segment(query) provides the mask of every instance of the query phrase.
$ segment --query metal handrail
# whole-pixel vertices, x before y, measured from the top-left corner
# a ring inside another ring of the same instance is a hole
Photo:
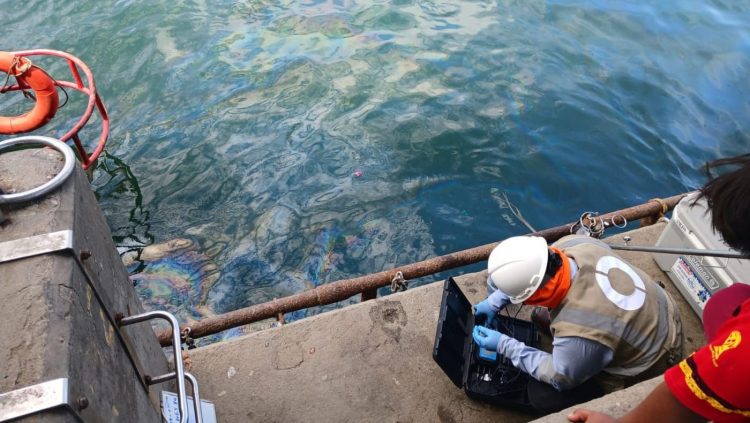
[[[178,397],[180,417],[180,423],[186,423],[188,419],[185,380],[185,373],[181,353],[181,344],[180,339],[179,324],[174,315],[165,311],[157,310],[119,319],[118,323],[120,327],[129,325],[157,318],[160,318],[168,321],[172,328],[172,339],[175,367],[175,372],[170,373],[150,378],[146,381],[150,385],[161,383],[172,379],[176,379],[178,391]]]
[[[487,260],[491,252],[498,242],[481,246],[445,255],[369,275],[327,283],[304,292],[211,317],[184,326],[182,330],[189,329],[191,338],[199,338],[268,318],[273,318],[280,314],[341,301],[358,294],[368,292],[390,284],[394,276],[401,271],[405,279],[413,279]],[[675,207],[686,194],[680,194],[664,199],[654,199],[649,202],[598,216],[602,219],[624,218],[630,222],[649,217],[661,215]],[[531,233],[531,235],[542,236],[549,242],[553,242],[562,237],[569,234],[572,226],[578,221]],[[168,346],[172,341],[168,332],[162,332],[157,335],[162,346]]]

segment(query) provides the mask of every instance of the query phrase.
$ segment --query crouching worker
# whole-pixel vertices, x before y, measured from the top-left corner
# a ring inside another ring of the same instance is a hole
[[[528,389],[530,402],[541,412],[548,413],[600,396],[604,391],[600,382],[606,380],[609,386],[621,387],[659,374],[682,358],[682,332],[680,318],[673,301],[669,294],[640,270],[622,260],[603,242],[586,236],[570,235],[549,246],[544,238],[528,236],[512,237],[500,243],[492,252],[488,261],[488,284],[497,289],[488,298],[475,306],[476,320],[485,326],[474,326],[473,339],[483,348],[495,350],[533,378]],[[495,315],[510,303],[540,306],[531,315],[536,324],[547,321],[552,337],[552,352],[548,353],[528,346],[517,340],[489,328]]]

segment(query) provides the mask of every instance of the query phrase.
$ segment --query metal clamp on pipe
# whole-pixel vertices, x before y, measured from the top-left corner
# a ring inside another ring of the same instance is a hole
[[[181,353],[181,346],[179,324],[175,316],[170,313],[163,311],[153,311],[123,318],[118,321],[120,327],[142,322],[153,319],[160,318],[166,320],[170,323],[172,330],[172,337],[175,368],[175,372],[170,373],[150,378],[148,382],[151,385],[164,382],[172,379],[176,379],[178,391],[178,395],[180,418],[180,423],[186,423],[188,419],[185,380],[185,373]],[[197,383],[193,388],[197,390]]]
[[[75,162],[75,157],[73,151],[64,143],[54,138],[41,136],[24,136],[0,142],[0,151],[8,149],[15,146],[42,145],[52,148],[60,152],[64,157],[64,163],[62,168],[57,175],[47,182],[33,189],[18,193],[10,194],[0,194],[0,204],[4,204],[17,203],[29,201],[45,195],[59,187],[72,173]]]

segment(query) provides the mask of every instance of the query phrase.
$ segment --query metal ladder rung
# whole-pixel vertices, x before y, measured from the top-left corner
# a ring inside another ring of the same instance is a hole
[[[201,402],[198,383],[194,375],[186,371],[183,374],[190,384],[192,389],[194,410],[196,418],[196,423],[203,423]],[[146,382],[150,385],[152,385],[165,382],[176,378],[176,372],[171,372],[166,374],[151,378]]]
[[[187,423],[188,419],[185,380],[189,373],[185,373],[181,353],[181,339],[179,329],[179,324],[174,315],[165,311],[161,311],[157,310],[123,318],[118,321],[119,326],[125,326],[142,322],[154,319],[162,319],[166,320],[170,323],[172,330],[172,339],[175,367],[175,371],[164,375],[150,378],[148,384],[150,385],[174,379],[176,380],[178,391],[178,397],[180,417],[180,423]],[[197,382],[191,374],[189,380],[193,388],[194,395],[194,399],[196,410],[196,417],[198,423],[202,423],[202,415],[198,412],[200,408]]]

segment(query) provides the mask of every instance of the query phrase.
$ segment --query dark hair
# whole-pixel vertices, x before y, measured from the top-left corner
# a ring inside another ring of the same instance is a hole
[[[544,286],[557,272],[562,266],[562,259],[559,254],[548,248],[548,257],[547,264],[545,272],[542,283],[540,287]]]
[[[708,206],[712,213],[711,223],[714,229],[719,232],[724,240],[730,247],[746,254],[750,254],[750,153],[739,156],[721,159],[706,163],[705,168],[709,181],[701,188],[699,194],[693,204],[702,198],[706,199]],[[723,166],[739,166],[739,168],[727,173],[714,177],[710,170]]]

